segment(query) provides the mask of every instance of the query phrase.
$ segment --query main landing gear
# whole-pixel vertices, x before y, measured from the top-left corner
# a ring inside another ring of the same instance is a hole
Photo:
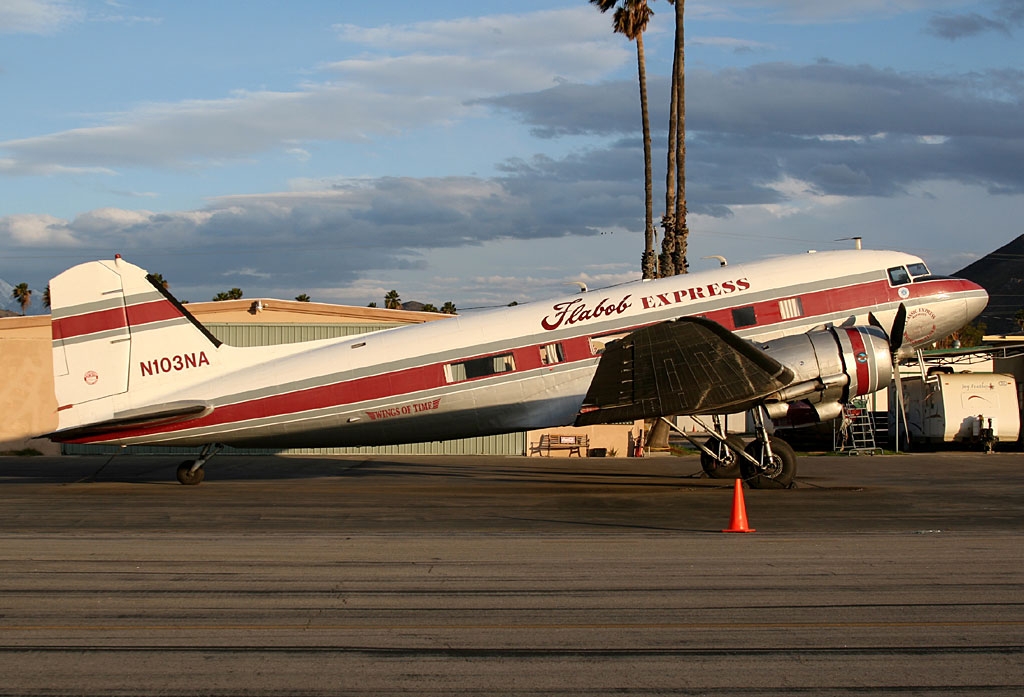
[[[220,451],[224,446],[220,444],[213,443],[203,446],[198,458],[194,460],[185,460],[178,467],[176,472],[178,481],[184,485],[197,485],[203,481],[205,474],[203,467],[205,463]]]
[[[792,488],[796,470],[796,456],[791,446],[781,439],[773,437],[762,442],[755,440],[748,445],[745,452],[749,458],[741,458],[740,467],[742,478],[753,488],[765,489],[774,488],[779,489]]]
[[[744,452],[745,444],[739,435],[726,435],[724,439],[714,435],[704,442],[700,458],[703,471],[711,478],[735,479],[741,475],[740,461],[744,458],[739,454]],[[714,414],[713,418],[714,426],[712,433],[724,435],[720,416]]]
[[[742,478],[752,488],[766,489],[770,488],[783,489],[793,487],[796,473],[796,456],[791,446],[780,438],[769,436],[764,425],[764,414],[760,408],[755,408],[752,412],[755,424],[755,440],[746,445],[738,435],[727,435],[724,431],[718,416],[713,417],[714,425],[710,426],[700,421],[699,417],[691,417],[707,431],[713,435],[702,444],[666,420],[670,427],[685,437],[701,451],[701,465],[705,473],[711,478]]]

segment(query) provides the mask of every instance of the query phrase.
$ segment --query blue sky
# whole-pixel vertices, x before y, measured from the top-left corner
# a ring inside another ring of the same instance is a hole
[[[600,286],[638,278],[643,226],[643,189],[634,46],[610,30],[611,19],[583,1],[453,2],[105,2],[98,0],[7,0],[0,10],[0,279],[42,290],[51,276],[78,262],[118,254],[167,278],[178,297],[198,302],[234,286],[252,298],[310,295],[316,300],[364,305],[397,288],[402,298],[465,308],[537,299],[565,292],[574,279]],[[688,178],[691,270],[716,264],[701,257],[721,253],[733,262],[852,244],[841,239],[860,234],[866,246],[918,252],[939,272],[954,271],[1024,233],[1023,0],[854,0],[836,4],[807,0],[690,2],[686,3]],[[664,0],[652,0],[655,17],[646,38],[654,136],[656,219],[661,212],[673,8]]]

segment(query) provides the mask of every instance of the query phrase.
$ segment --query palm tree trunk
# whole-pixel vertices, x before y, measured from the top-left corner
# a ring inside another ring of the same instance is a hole
[[[665,210],[662,219],[663,234],[662,249],[659,259],[658,277],[674,276],[673,261],[675,246],[676,154],[678,88],[676,78],[675,62],[679,56],[675,55],[673,62],[673,71],[671,83],[670,108],[668,130],[667,165],[666,169]]]
[[[654,247],[655,233],[653,221],[653,193],[652,150],[648,103],[646,72],[644,46],[642,34],[638,34],[636,39],[642,118],[645,173],[645,246],[641,262],[642,278],[647,279],[656,278]]]
[[[678,121],[676,131],[676,159],[678,190],[675,203],[675,247],[673,251],[674,274],[684,274],[688,271],[687,252],[688,239],[686,186],[685,104],[684,11],[685,0],[675,0],[675,57],[673,63],[673,85],[677,87],[676,92],[677,96],[676,113]]]

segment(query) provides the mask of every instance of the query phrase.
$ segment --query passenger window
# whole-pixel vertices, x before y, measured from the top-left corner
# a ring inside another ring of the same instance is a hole
[[[756,325],[757,324],[755,309],[752,305],[742,308],[732,309],[732,315],[734,327],[738,328]]]
[[[562,346],[559,342],[552,344],[544,345],[540,347],[541,361],[543,365],[550,365],[564,361],[564,354]]]
[[[779,301],[780,312],[782,319],[791,319],[802,316],[804,313],[801,298],[795,297]]]
[[[905,267],[900,266],[888,269],[888,273],[890,284],[894,286],[903,285],[911,282],[910,276]]]
[[[447,382],[457,382],[497,374],[514,371],[515,367],[512,354],[502,354],[453,363],[445,365],[445,374]]]

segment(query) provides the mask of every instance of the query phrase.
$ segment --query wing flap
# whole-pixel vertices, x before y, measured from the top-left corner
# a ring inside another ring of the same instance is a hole
[[[646,327],[609,344],[602,356],[575,425],[585,425],[673,415],[723,413],[742,411],[753,406],[762,398],[784,387],[794,379],[792,371],[745,340],[716,323],[705,318],[687,317]]]

